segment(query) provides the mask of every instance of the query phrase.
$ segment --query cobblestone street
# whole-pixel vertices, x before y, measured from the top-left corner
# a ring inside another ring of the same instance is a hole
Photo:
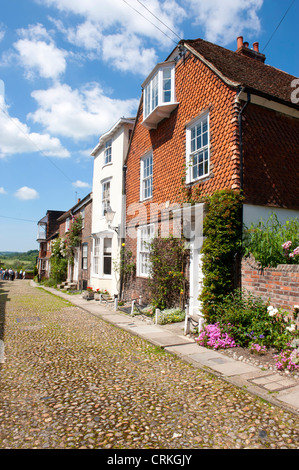
[[[0,299],[1,317],[0,339],[5,345],[5,359],[1,365],[0,422],[0,448],[5,449],[177,449],[299,449],[299,418],[291,413],[270,404],[220,379],[194,367],[137,337],[113,326],[77,307],[38,288],[31,287],[29,281],[17,280],[12,282],[0,280]]]

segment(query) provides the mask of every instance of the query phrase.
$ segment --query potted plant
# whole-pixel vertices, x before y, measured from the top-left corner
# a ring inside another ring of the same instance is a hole
[[[92,287],[87,287],[87,289],[83,294],[83,298],[87,300],[95,299],[94,298],[94,292]]]
[[[101,292],[100,289],[96,289],[96,291],[94,293],[94,300],[98,301],[100,300],[100,296]]]

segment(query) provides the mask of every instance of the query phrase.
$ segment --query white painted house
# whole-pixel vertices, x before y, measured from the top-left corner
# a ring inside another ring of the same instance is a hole
[[[111,129],[100,137],[98,144],[91,153],[94,158],[93,181],[92,235],[93,241],[92,248],[91,265],[90,286],[96,289],[106,290],[112,295],[118,295],[120,288],[119,274],[116,267],[119,260],[120,250],[123,237],[125,218],[125,205],[123,193],[124,185],[124,162],[127,152],[135,118],[121,118]]]

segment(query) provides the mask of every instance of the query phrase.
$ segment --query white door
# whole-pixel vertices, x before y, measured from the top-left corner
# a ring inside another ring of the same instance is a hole
[[[197,248],[194,243],[191,243],[190,248],[190,289],[189,310],[189,314],[195,314],[199,315],[201,311],[201,303],[198,299],[199,295],[201,294],[203,281],[202,264],[202,254],[200,254],[200,248]]]
[[[78,281],[79,263],[79,248],[77,248],[76,250],[75,248],[74,258],[73,275],[73,281],[76,282]]]

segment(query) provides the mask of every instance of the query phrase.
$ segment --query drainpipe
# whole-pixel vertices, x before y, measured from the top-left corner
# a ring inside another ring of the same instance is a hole
[[[127,167],[125,164],[123,167],[123,181],[122,202],[122,215],[121,242],[121,248],[124,242],[125,244],[125,219],[126,221],[125,215],[126,211],[126,207],[124,203],[126,194],[126,177]],[[123,270],[121,270],[120,277],[119,299],[120,300],[122,300],[123,282],[124,282],[123,275]],[[122,259],[121,260],[121,265],[123,265],[124,261],[124,257],[123,250],[121,252]]]
[[[240,189],[242,193],[244,188],[243,173],[243,137],[242,132],[243,128],[242,123],[242,117],[245,110],[250,102],[251,98],[251,96],[249,92],[247,92],[247,100],[242,109],[240,110],[238,118],[239,132],[239,136],[240,156]],[[239,98],[240,94],[244,91],[244,87],[239,93],[237,97],[237,101],[239,101]]]
[[[249,92],[247,92],[247,100],[241,109],[238,116],[239,138],[240,163],[240,191],[242,195],[244,188],[244,169],[243,171],[244,166],[243,143],[243,131],[242,120],[243,114],[245,110],[250,102],[251,96]],[[243,212],[243,203],[241,206],[241,212],[240,216],[241,220],[241,243],[242,245],[243,222],[244,217]],[[239,272],[239,285],[242,289],[242,283],[241,266]],[[236,101],[239,102],[239,98],[242,92],[245,91],[245,88],[242,88],[237,96]],[[237,266],[237,261],[238,255],[236,252],[235,259],[235,266]],[[242,246],[241,248],[241,255],[242,253]],[[234,281],[237,283],[237,280]]]

